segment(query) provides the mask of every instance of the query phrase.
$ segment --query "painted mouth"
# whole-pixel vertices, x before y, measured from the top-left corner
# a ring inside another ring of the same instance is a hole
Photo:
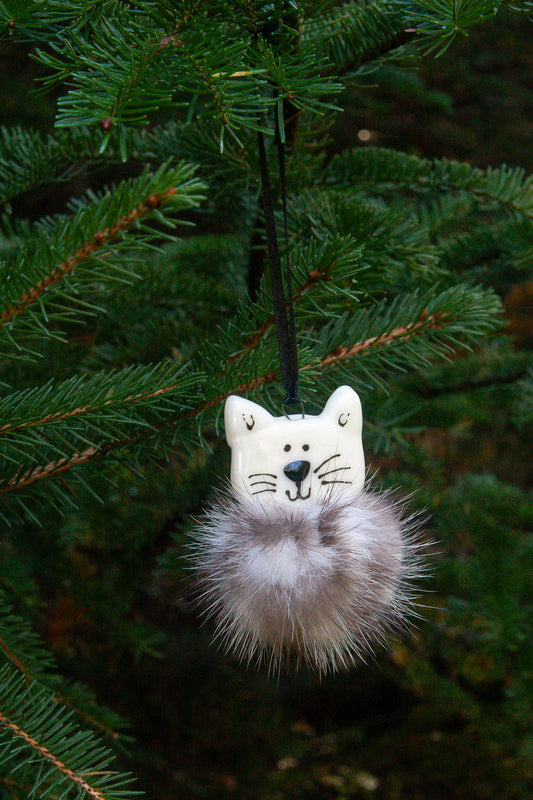
[[[306,495],[302,495],[301,490],[301,484],[297,484],[297,490],[295,496],[291,496],[290,490],[286,490],[286,494],[288,498],[292,501],[301,500],[305,500],[309,498],[311,491],[310,486]]]

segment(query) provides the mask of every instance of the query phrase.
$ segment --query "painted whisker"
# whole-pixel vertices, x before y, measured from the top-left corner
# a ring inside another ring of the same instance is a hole
[[[351,469],[351,466],[343,466],[345,467],[340,467],[330,470],[329,470],[325,472],[321,474],[323,475],[318,475],[319,479],[321,479],[326,476],[336,472],[347,470]]]
[[[340,457],[340,453],[337,453],[324,460],[315,470],[314,468],[314,473],[316,473],[320,470],[321,470],[324,465],[330,461],[335,458]]]

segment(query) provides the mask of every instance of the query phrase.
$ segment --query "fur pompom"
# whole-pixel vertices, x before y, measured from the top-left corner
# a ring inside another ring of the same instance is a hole
[[[268,662],[271,668],[292,658],[324,672],[346,667],[362,658],[392,629],[399,627],[404,617],[412,614],[413,581],[424,570],[416,520],[404,517],[401,507],[385,493],[364,491],[354,497],[333,497],[321,503],[302,503],[296,509],[274,504],[263,505],[231,490],[219,496],[193,534],[193,552],[206,614],[214,618],[218,638],[226,649],[247,662],[255,659]]]

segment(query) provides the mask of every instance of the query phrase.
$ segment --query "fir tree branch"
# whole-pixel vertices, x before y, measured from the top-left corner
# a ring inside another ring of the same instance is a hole
[[[0,724],[20,738],[40,757],[51,763],[59,772],[70,780],[92,800],[106,800],[105,795],[93,787],[80,775],[71,770],[43,745],[39,744],[37,740],[31,736],[18,725],[10,720],[0,712]]]
[[[425,53],[437,51],[437,55],[442,54],[450,45],[459,33],[465,34],[468,28],[493,17],[507,0],[455,0],[443,2],[432,0],[395,0],[394,5],[398,13],[402,14],[406,26],[414,27],[423,47]]]
[[[53,422],[58,422],[80,416],[98,410],[117,405],[117,397],[112,397],[103,401],[91,402],[81,406],[64,410],[59,410],[49,414],[15,422],[6,423],[0,427],[0,434],[6,434],[26,428],[40,426]],[[156,390],[134,394],[120,398],[120,405],[132,405],[147,400],[151,400],[173,392],[183,387],[183,383],[175,382]],[[119,380],[119,376],[115,374],[115,379]]]
[[[66,707],[71,709],[82,719],[92,727],[99,730],[112,739],[117,740],[120,738],[120,734],[80,708],[69,698],[63,694],[54,693],[53,698]],[[28,683],[35,683],[37,680],[30,667],[22,661],[2,637],[0,635],[0,648],[5,656],[9,661],[25,678]]]
[[[82,730],[72,717],[72,712],[64,708],[46,688],[34,683],[28,684],[24,676],[17,673],[8,665],[0,671],[0,757],[4,770],[12,774],[16,771],[22,774],[23,780],[34,781],[28,796],[48,796],[53,792],[58,792],[61,797],[72,796],[89,798],[93,800],[116,800],[128,798],[137,793],[130,788],[131,776],[108,768],[114,757],[108,748],[100,744],[92,732]]]
[[[56,693],[53,698],[67,708],[71,709],[77,716],[91,727],[102,732],[106,736],[113,740],[117,741],[121,738],[121,734],[92,715],[83,710],[68,697],[66,695]]]
[[[24,293],[18,300],[0,313],[0,329],[18,315],[24,312],[28,307],[36,302],[51,288],[56,285],[68,275],[80,264],[102,250],[123,231],[129,228],[138,220],[164,204],[166,200],[176,194],[176,188],[172,187],[159,195],[155,194],[149,195],[145,200],[127,214],[121,217],[109,228],[105,228],[93,234],[92,239],[86,242],[64,261],[58,265],[45,277],[29,290]]]
[[[258,118],[259,113],[274,103],[270,93],[263,90],[269,85],[280,86],[280,94],[291,94],[295,105],[315,110],[332,107],[319,98],[340,90],[341,86],[321,75],[316,54],[311,48],[297,57],[290,51],[294,34],[286,26],[280,34],[283,60],[274,59],[269,45],[260,33],[250,30],[249,15],[245,9],[239,16],[233,7],[221,4],[212,8],[209,14],[183,16],[184,9],[164,11],[156,6],[128,8],[118,4],[105,18],[79,29],[62,28],[46,50],[37,50],[37,58],[56,75],[44,80],[45,87],[60,82],[69,86],[67,94],[59,99],[57,126],[99,124],[105,131],[104,145],[115,127],[119,129],[122,158],[127,156],[125,125],[145,123],[149,113],[163,105],[183,105],[183,95],[191,98],[190,114],[192,118],[197,96],[206,99],[199,113],[221,123],[223,129],[235,134],[240,129],[257,129],[262,123]],[[279,19],[277,8],[266,6],[260,12],[268,24],[277,23]],[[223,47],[215,48],[214,43],[223,43]]]
[[[401,275],[404,282],[407,275],[425,278],[429,276],[434,281],[438,258],[436,247],[430,238],[427,228],[410,209],[406,212],[405,206],[387,206],[376,203],[375,198],[368,199],[353,191],[353,185],[348,191],[328,188],[303,191],[290,197],[288,207],[288,228],[291,241],[296,242],[312,237],[325,242],[332,235],[341,236],[349,234],[357,244],[364,247],[364,259],[371,264],[375,276],[386,276],[384,289],[393,288],[385,285]]]
[[[361,342],[356,343],[350,346],[341,346],[321,359],[320,363],[322,367],[327,367],[332,366],[343,360],[377,347],[383,347],[395,341],[410,337],[428,329],[439,330],[446,321],[446,315],[444,311],[437,315],[430,314],[425,309],[417,321],[404,326],[400,326],[379,336],[371,337]]]
[[[49,41],[46,50],[36,49],[36,57],[57,74],[42,81],[46,88],[72,75],[69,92],[58,100],[59,113],[56,125],[63,126],[97,123],[108,133],[117,122],[135,124],[146,122],[146,113],[171,102],[173,88],[166,82],[162,52],[167,31],[153,20],[152,16],[139,8],[125,9],[118,4],[105,17],[82,29],[66,26],[57,32],[57,38]]]
[[[39,480],[55,476],[75,466],[81,465],[107,454],[112,450],[124,447],[134,440],[124,440],[107,444],[104,448],[99,448],[94,446],[90,446],[80,453],[76,453],[69,457],[61,458],[44,465],[28,469],[24,472],[12,478],[0,487],[0,494],[5,494],[15,490],[29,486]]]
[[[167,421],[175,419],[197,402],[199,388],[205,379],[204,373],[185,371],[183,363],[170,359],[157,364],[137,365],[118,370],[97,372],[90,377],[74,377],[60,383],[51,381],[43,386],[9,394],[0,400],[0,420],[2,424],[2,454],[4,475],[12,464],[16,469],[9,486],[1,479],[0,483],[8,492],[20,485],[32,484],[38,478],[62,472],[105,453],[108,446],[116,447],[117,442],[133,440],[142,432],[152,434],[164,429]]]
[[[467,192],[480,201],[490,203],[495,202],[511,212],[518,212],[528,217],[533,217],[533,176],[528,176],[523,168],[505,166],[483,170],[467,163],[441,159],[426,159],[400,152],[383,148],[366,147],[362,149],[348,150],[333,157],[324,174],[325,183],[334,183],[338,187],[350,187],[352,192],[354,185],[371,186],[373,193],[389,190],[393,187],[418,192],[453,190]]]
[[[4,204],[18,195],[32,190],[48,181],[65,181],[74,175],[78,166],[85,161],[96,159],[101,138],[100,132],[83,129],[73,129],[62,131],[56,136],[44,136],[36,131],[29,131],[17,126],[12,128],[1,126],[0,131],[0,203]]]
[[[293,295],[293,302],[296,305],[305,293],[318,283],[333,280],[330,271],[334,269],[334,262],[321,269],[315,269],[308,274],[306,279],[302,284],[298,286]],[[274,315],[270,315],[257,329],[254,333],[243,345],[238,352],[229,357],[228,363],[232,363],[254,348],[268,331],[275,323],[275,319]]]
[[[189,413],[191,417],[197,417],[204,411],[216,407],[226,400],[230,395],[234,394],[241,395],[252,391],[264,385],[280,380],[280,371],[271,371],[254,378],[248,382],[233,387],[229,390],[205,401]]]
[[[312,44],[321,52],[325,54],[336,75],[354,74],[386,58],[390,59],[403,55],[405,46],[413,41],[414,30],[407,27],[403,18],[392,3],[381,0],[372,0],[363,6],[358,2],[349,2],[331,12],[319,13],[304,20],[302,40],[305,46]]]
[[[173,43],[178,50],[184,55],[187,61],[191,64],[207,94],[211,96],[214,106],[218,112],[221,121],[224,126],[228,126],[229,122],[227,114],[227,108],[223,101],[223,94],[217,90],[213,79],[208,72],[190,50],[185,46],[183,41],[172,37]]]
[[[12,128],[0,127],[0,204],[8,203],[18,196],[33,191],[45,185],[68,181],[83,169],[92,168],[96,171],[123,160],[122,149],[126,150],[129,158],[136,163],[157,166],[164,162],[172,169],[184,160],[195,163],[201,160],[212,184],[214,175],[221,174],[227,191],[228,165],[231,164],[231,178],[235,181],[235,171],[248,173],[250,168],[246,160],[246,153],[238,152],[228,142],[224,154],[220,154],[218,137],[209,125],[200,128],[192,123],[186,124],[172,120],[162,125],[147,129],[124,128],[121,133],[123,144],[117,131],[112,131],[105,151],[101,153],[101,131],[90,127],[61,128],[48,135],[16,126]],[[208,152],[211,156],[207,162]]]
[[[7,357],[23,359],[35,357],[31,347],[49,337],[62,338],[61,326],[70,321],[78,325],[89,314],[99,311],[95,296],[117,282],[131,282],[136,276],[135,269],[144,250],[151,249],[166,235],[148,223],[151,218],[172,229],[177,225],[176,212],[195,207],[202,198],[203,183],[194,177],[194,167],[183,162],[170,169],[166,163],[153,173],[146,170],[137,178],[126,180],[99,196],[77,201],[72,215],[41,220],[22,245],[11,253],[0,267],[0,333],[0,348]]]
[[[28,682],[32,680],[39,681],[44,679],[55,667],[54,659],[49,651],[45,649],[41,640],[25,619],[14,613],[6,598],[4,592],[0,590],[0,649],[5,657],[9,661],[24,675]]]

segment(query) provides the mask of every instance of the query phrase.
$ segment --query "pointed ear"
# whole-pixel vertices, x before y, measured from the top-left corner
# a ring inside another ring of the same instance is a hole
[[[255,432],[271,424],[274,418],[270,413],[257,404],[238,396],[232,395],[227,398],[224,411],[226,436],[228,443],[231,447],[237,437],[247,435],[248,433]]]
[[[358,394],[350,387],[345,385],[338,388],[331,396],[327,402],[321,415],[320,416],[329,418],[337,425],[351,434],[356,435],[360,435],[362,431],[362,411],[361,404]]]

